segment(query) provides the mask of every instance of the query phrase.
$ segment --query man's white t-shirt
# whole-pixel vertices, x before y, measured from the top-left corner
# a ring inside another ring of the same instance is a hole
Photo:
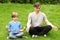
[[[31,12],[33,13],[30,13],[28,17],[28,21],[27,26],[32,27],[30,26],[34,27],[38,26],[41,27],[42,23],[42,21],[46,19],[47,18],[45,14],[46,13],[40,12],[37,14],[35,12]]]

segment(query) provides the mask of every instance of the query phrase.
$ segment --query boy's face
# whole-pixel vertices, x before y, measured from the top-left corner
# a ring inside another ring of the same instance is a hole
[[[12,17],[12,18],[15,22],[18,18],[18,16],[17,12],[13,12]]]
[[[18,20],[18,17],[14,17],[13,20],[16,21]]]

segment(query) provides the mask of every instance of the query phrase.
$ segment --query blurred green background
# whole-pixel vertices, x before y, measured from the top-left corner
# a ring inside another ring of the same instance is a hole
[[[19,16],[18,17],[18,22],[19,20],[22,24],[22,28],[25,27],[26,27],[27,22],[29,13],[34,11],[33,4],[38,1],[39,2],[41,3],[41,11],[45,13],[46,14],[48,19],[53,25],[57,26],[59,30],[57,32],[52,30],[48,33],[47,37],[40,36],[36,38],[32,38],[29,34],[30,33],[27,33],[25,29],[24,34],[25,35],[29,38],[26,38],[28,39],[22,38],[16,40],[60,40],[60,0],[0,0],[0,40],[9,40],[7,39],[8,33],[8,31],[6,29],[6,25],[8,25],[8,22],[12,20],[11,17],[11,13],[13,12],[17,12]],[[43,23],[44,25],[46,24],[44,23]]]

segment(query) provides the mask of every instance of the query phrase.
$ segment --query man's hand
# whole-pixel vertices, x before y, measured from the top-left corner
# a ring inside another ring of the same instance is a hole
[[[55,26],[51,28],[54,29],[52,30],[58,31],[58,28]]]
[[[29,32],[29,28],[26,28],[26,31]]]

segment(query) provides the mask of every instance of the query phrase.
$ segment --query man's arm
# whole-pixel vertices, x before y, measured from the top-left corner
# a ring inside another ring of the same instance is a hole
[[[31,13],[28,17],[28,19],[26,31],[29,32],[29,29],[31,25]]]
[[[45,19],[44,17],[46,24],[51,26],[53,30],[57,31],[58,29],[56,26],[52,25],[53,24],[49,22],[46,16],[45,14]]]

